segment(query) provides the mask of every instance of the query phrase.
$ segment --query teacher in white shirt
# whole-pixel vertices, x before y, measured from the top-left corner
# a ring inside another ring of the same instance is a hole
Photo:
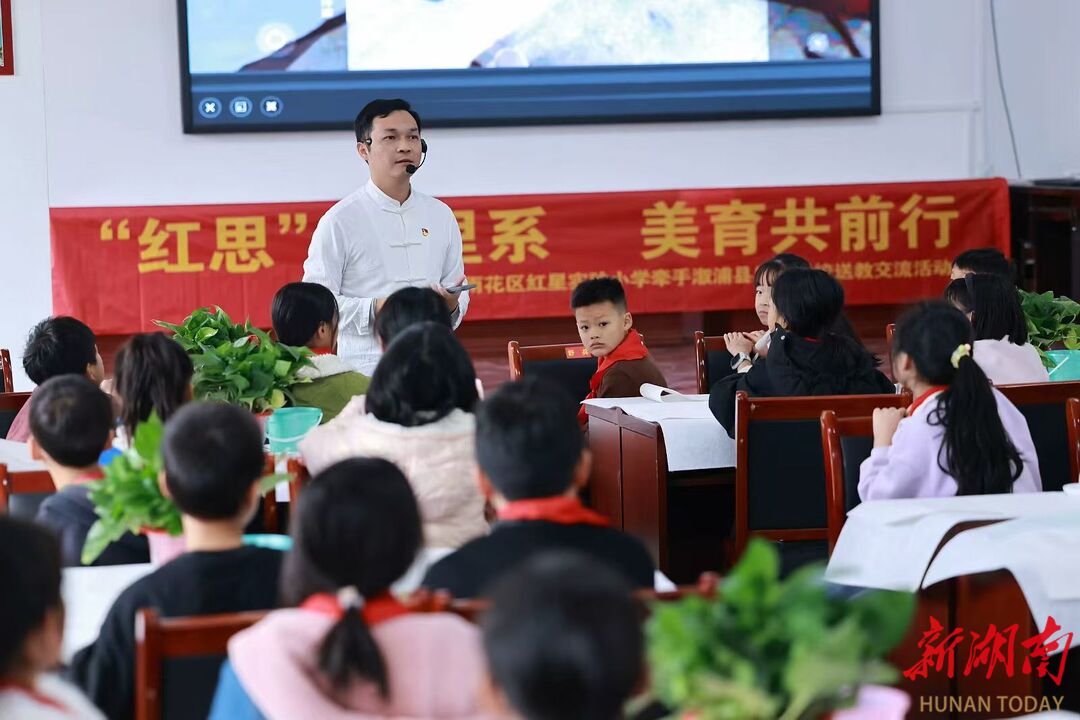
[[[468,292],[452,293],[446,289],[465,284],[461,235],[456,219],[447,204],[411,188],[411,176],[423,163],[427,149],[419,115],[402,99],[378,99],[367,104],[354,120],[358,153],[369,166],[371,180],[327,210],[315,229],[304,266],[304,281],[322,284],[335,294],[340,310],[339,356],[359,371],[370,376],[382,354],[374,332],[374,318],[388,295],[405,286],[431,286],[446,300],[455,329],[465,315],[469,301]]]

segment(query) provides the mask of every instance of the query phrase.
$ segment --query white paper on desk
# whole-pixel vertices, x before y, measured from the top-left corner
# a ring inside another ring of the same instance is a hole
[[[656,402],[698,402],[694,396],[688,396],[669,388],[649,383],[644,383],[639,387],[640,396]]]
[[[685,402],[656,402],[645,397],[629,398],[588,399],[583,404],[606,408],[618,407],[626,414],[645,421],[659,423],[664,435],[668,471],[672,472],[726,468],[735,467],[735,444],[711,413],[707,403],[708,395],[684,395]]]
[[[964,521],[964,516],[939,513],[891,524],[881,524],[852,513],[849,516],[827,566],[825,580],[834,583],[861,587],[914,592],[918,590],[930,561],[942,538],[958,523]]]
[[[1004,569],[1013,575],[1023,594],[1036,624],[1041,630],[1050,616],[1067,632],[1080,632],[1080,535],[1075,531],[1080,524],[1080,511],[1043,518],[1027,518],[1007,521],[962,532],[943,547],[927,571],[923,587],[951,578]]]
[[[1080,497],[1071,497],[1061,492],[1009,494],[880,500],[860,504],[849,513],[849,517],[859,517],[873,523],[882,525],[904,523],[929,515],[942,513],[962,516],[964,520],[970,521],[1050,515],[1071,508],[1080,508]]]
[[[47,468],[43,463],[31,459],[28,444],[4,439],[0,439],[0,464],[5,464],[11,472],[43,471]]]

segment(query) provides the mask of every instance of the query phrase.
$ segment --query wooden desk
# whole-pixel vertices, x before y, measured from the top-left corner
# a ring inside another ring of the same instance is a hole
[[[663,430],[658,423],[645,421],[627,414],[619,408],[603,408],[587,405],[589,444],[593,457],[593,468],[589,486],[589,504],[612,520],[613,525],[640,538],[651,553],[660,570],[677,582],[686,577],[695,578],[704,570],[717,569],[713,558],[722,557],[723,533],[717,533],[714,547],[697,551],[692,547],[685,550],[674,548],[669,523],[673,491],[682,489],[734,487],[734,468],[672,472],[668,469]],[[716,515],[715,529],[723,528],[724,507],[704,508]],[[725,508],[730,520],[733,505]],[[713,567],[697,567],[707,564]]]

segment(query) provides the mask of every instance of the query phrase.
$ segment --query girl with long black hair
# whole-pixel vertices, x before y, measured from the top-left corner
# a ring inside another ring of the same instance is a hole
[[[874,449],[860,469],[859,496],[863,500],[1041,491],[1042,486],[1035,448],[1024,416],[991,383],[972,357],[973,329],[961,311],[942,301],[923,302],[909,311],[898,324],[894,338],[892,363],[895,378],[914,394],[915,400],[908,409],[880,408],[873,412]]]

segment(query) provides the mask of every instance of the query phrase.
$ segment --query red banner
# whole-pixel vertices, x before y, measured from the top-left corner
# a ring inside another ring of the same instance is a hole
[[[632,311],[642,313],[737,309],[752,305],[751,281],[756,264],[779,252],[798,253],[844,282],[849,304],[901,303],[940,294],[954,256],[965,249],[990,245],[1009,252],[1008,190],[1004,179],[966,181],[834,186],[446,198],[458,219],[463,238],[465,267],[474,289],[467,320],[566,316],[569,293],[578,282],[592,276],[617,275],[627,287]],[[197,307],[217,304],[237,318],[249,317],[255,324],[268,327],[271,296],[283,284],[300,279],[311,233],[330,202],[269,204],[51,209],[54,312],[78,316],[101,334],[123,334],[151,329],[155,318],[177,322]]]

